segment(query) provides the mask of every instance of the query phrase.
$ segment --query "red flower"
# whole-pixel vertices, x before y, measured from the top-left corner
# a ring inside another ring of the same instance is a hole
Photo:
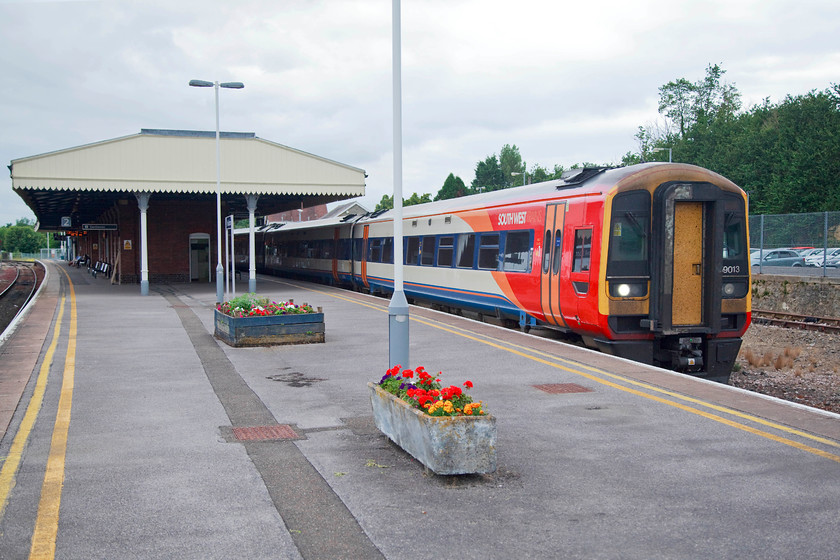
[[[470,381],[468,380],[464,382],[463,385],[469,389],[473,388],[473,383]]]
[[[404,378],[413,378],[413,371],[409,369],[405,369],[402,374]]]

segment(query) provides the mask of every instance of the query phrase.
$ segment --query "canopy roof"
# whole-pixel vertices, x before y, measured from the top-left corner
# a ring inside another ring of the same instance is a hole
[[[72,216],[74,224],[93,221],[119,199],[132,198],[135,192],[152,192],[152,198],[207,199],[216,193],[216,153],[215,132],[143,129],[137,134],[14,160],[9,167],[12,179],[12,187],[36,214],[42,229],[59,229],[61,216]],[[259,195],[258,212],[265,214],[364,195],[366,174],[363,170],[259,138],[253,133],[222,132],[220,136],[220,192],[234,213],[247,213],[244,195]]]

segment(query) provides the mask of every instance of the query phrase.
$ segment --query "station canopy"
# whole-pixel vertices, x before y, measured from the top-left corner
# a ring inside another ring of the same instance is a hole
[[[151,193],[152,199],[215,200],[217,171],[215,132],[147,129],[141,129],[141,133],[14,160],[9,165],[13,189],[35,213],[42,231],[68,230],[60,225],[62,217],[71,217],[73,226],[93,222],[120,199],[133,198],[134,193]],[[220,189],[222,200],[236,217],[248,215],[246,195],[258,195],[258,214],[265,215],[364,195],[366,173],[360,169],[259,138],[253,133],[221,132],[220,137]]]

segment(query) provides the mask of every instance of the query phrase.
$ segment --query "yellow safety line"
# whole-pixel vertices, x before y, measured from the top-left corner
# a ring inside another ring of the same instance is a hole
[[[22,454],[41,408],[51,365],[59,337],[64,311],[65,297],[62,296],[58,315],[55,323],[52,340],[42,362],[34,390],[29,402],[25,413],[11,447],[0,471],[0,519],[2,519],[12,489],[15,485],[17,472],[22,458]]]
[[[517,346],[509,343],[496,344],[491,337],[479,337],[467,334],[456,327],[445,326],[412,316],[413,321],[458,335],[529,359],[549,366],[582,376],[595,382],[671,406],[780,443],[835,461],[840,463],[840,456],[767,432],[676,402],[621,385],[582,371],[561,365],[555,362],[540,358],[532,354],[540,354],[548,356],[552,359],[566,361],[561,358],[529,349],[528,353],[511,348]],[[615,379],[707,407],[719,411],[819,442],[834,446],[839,445],[832,441],[730,409],[685,396],[594,368],[580,365],[581,367]],[[382,311],[388,311],[383,307],[369,304],[350,298],[324,291],[307,288],[294,284],[273,280],[277,282],[314,292]]]
[[[66,272],[62,270],[69,282],[70,294],[70,321],[67,350],[60,397],[46,469],[30,551],[29,559],[54,559],[58,526],[60,505],[64,478],[66,452],[74,385],[75,361],[77,330],[77,314],[75,292],[72,281]]]

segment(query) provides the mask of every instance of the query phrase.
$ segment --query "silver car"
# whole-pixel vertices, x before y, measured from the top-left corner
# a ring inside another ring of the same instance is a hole
[[[773,250],[765,250],[762,257],[762,251],[756,251],[751,254],[751,266],[757,266],[759,265],[766,266],[800,267],[805,266],[805,259],[799,255],[796,251],[785,249],[777,249]]]

